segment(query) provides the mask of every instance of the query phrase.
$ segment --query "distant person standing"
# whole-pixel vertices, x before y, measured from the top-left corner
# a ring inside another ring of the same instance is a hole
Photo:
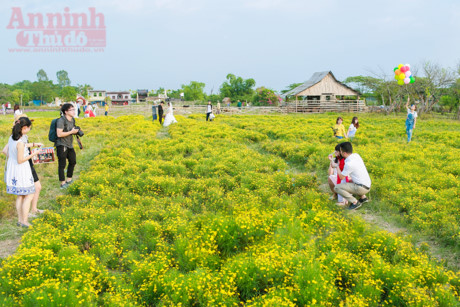
[[[206,115],[206,121],[208,121],[210,116],[212,112],[212,106],[211,101],[208,101]]]
[[[217,101],[217,114],[220,114],[221,112],[221,105],[220,101]]]
[[[238,100],[237,102],[237,106],[241,111],[242,104],[240,100]]]
[[[2,105],[2,109],[3,115],[6,115],[6,107],[4,103]]]
[[[337,194],[343,196],[351,205],[347,208],[350,210],[355,210],[361,207],[363,203],[365,203],[369,200],[364,196],[370,191],[371,185],[371,180],[366,167],[362,159],[359,154],[353,152],[352,144],[349,142],[340,143],[340,149],[341,155],[345,160],[345,165],[342,172],[338,165],[334,165],[337,171],[337,175],[341,180],[345,180],[347,176],[350,177],[352,182],[345,182],[343,181],[339,184],[335,186],[334,190]],[[352,195],[358,195],[360,197],[359,201]]]
[[[342,139],[346,136],[346,132],[343,124],[343,120],[342,117],[338,117],[336,121],[336,123],[334,127],[333,126],[334,136],[338,139]]]
[[[162,124],[163,120],[163,115],[164,111],[163,109],[164,105],[164,101],[161,101],[158,107],[158,114],[160,125]]]
[[[353,117],[352,121],[350,125],[347,133],[347,137],[352,141],[355,136],[356,132],[359,127],[359,122],[357,117]]]
[[[105,103],[105,116],[108,116],[109,107],[108,103]]]
[[[408,97],[406,105],[407,112],[407,116],[405,124],[406,128],[407,140],[410,144],[413,133],[414,128],[415,129],[416,124],[416,120],[418,116],[416,110],[415,112],[416,107],[415,104],[412,104],[409,109],[409,106],[410,98]]]

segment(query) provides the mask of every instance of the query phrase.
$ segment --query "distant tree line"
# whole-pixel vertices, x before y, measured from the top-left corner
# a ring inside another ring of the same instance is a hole
[[[435,111],[446,112],[456,112],[460,119],[460,62],[455,69],[445,68],[431,62],[425,62],[420,65],[412,65],[411,70],[416,79],[416,83],[400,86],[393,78],[393,74],[383,70],[378,73],[372,72],[370,76],[350,76],[342,82],[359,91],[369,104],[373,102],[378,105],[384,105],[387,112],[398,111],[405,105],[408,96],[419,103],[418,108],[419,113]],[[186,101],[192,101],[200,103],[204,103],[209,100],[213,102],[221,101],[225,98],[229,98],[232,103],[239,101],[251,102],[252,105],[278,105],[281,100],[281,95],[293,89],[303,83],[292,83],[279,92],[263,86],[256,87],[256,81],[251,78],[246,79],[229,73],[224,81],[215,93],[212,89],[210,95],[205,92],[205,83],[197,81],[192,81],[188,84],[182,84],[179,89],[166,89],[161,87],[148,93],[152,96],[167,93],[168,97],[179,99],[182,92]],[[56,96],[65,101],[75,100],[77,94],[84,96],[93,88],[88,84],[72,86],[68,74],[65,70],[61,70],[56,73],[56,84],[51,81],[44,70],[40,69],[37,74],[37,81],[33,82],[25,80],[12,85],[0,84],[0,102],[19,103],[22,96],[22,101],[40,100],[44,102],[52,102]],[[131,91],[132,97],[136,98],[136,91]]]
[[[275,90],[263,87],[255,88],[256,83],[254,79],[251,78],[245,79],[239,76],[232,74],[228,74],[225,80],[215,94],[213,89],[209,95],[205,91],[206,84],[198,81],[192,81],[188,84],[182,84],[180,89],[172,90],[167,90],[168,97],[179,99],[181,93],[184,93],[184,100],[188,101],[203,102],[211,101],[214,103],[221,101],[225,98],[229,98],[232,103],[239,101],[251,102],[254,105],[276,105],[279,103],[280,97]],[[150,92],[150,95],[154,96],[165,93],[165,88],[161,87],[156,90]]]
[[[31,101],[36,100],[40,101],[44,104],[54,101],[55,97],[59,97],[64,101],[75,101],[77,94],[80,94],[86,96],[88,90],[93,88],[88,84],[72,86],[68,74],[65,70],[61,70],[56,73],[57,84],[53,83],[53,81],[49,79],[46,73],[43,69],[40,69],[37,74],[37,81],[34,82],[26,80],[10,85],[0,83],[0,103],[10,102],[12,104],[18,104],[22,101],[25,106]]]

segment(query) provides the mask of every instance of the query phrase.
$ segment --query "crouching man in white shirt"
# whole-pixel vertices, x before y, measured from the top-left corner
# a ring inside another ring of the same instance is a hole
[[[363,161],[359,154],[353,152],[352,144],[349,142],[345,142],[340,144],[341,155],[345,158],[345,165],[342,172],[338,166],[337,169],[337,174],[341,179],[345,179],[347,176],[351,178],[352,182],[345,182],[345,180],[340,184],[335,186],[334,190],[338,194],[343,196],[351,204],[347,209],[355,210],[361,207],[361,205],[369,200],[365,197],[358,200],[352,195],[357,195],[361,197],[369,193],[371,186],[371,180]]]

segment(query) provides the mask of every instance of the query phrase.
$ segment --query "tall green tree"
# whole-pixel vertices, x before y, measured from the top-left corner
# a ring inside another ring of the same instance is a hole
[[[61,70],[56,73],[56,74],[58,85],[62,88],[68,86],[70,86],[71,82],[68,76],[68,74],[65,70]]]
[[[188,85],[184,85],[184,83],[181,87],[184,94],[184,99],[187,101],[204,101],[205,99],[205,92],[204,94],[205,83],[195,81],[191,81]]]
[[[53,101],[56,96],[58,96],[53,84],[52,81],[39,81],[41,82],[36,82],[32,83],[31,88],[31,98],[35,100],[41,100],[45,102],[49,102]]]
[[[226,77],[227,81],[222,84],[220,88],[221,98],[229,97],[232,101],[241,100],[250,100],[254,94],[254,90],[253,88],[256,84],[255,80],[251,78],[247,79],[243,79],[242,77],[236,76],[232,74],[228,74]]]
[[[60,95],[61,99],[62,99],[66,102],[74,101],[76,100],[77,90],[75,87],[69,86],[67,86],[63,88]]]
[[[404,87],[399,86],[395,81],[382,74],[381,76],[371,77],[373,76],[355,76],[349,77],[344,80],[344,83],[353,88],[357,89],[365,98],[374,97],[378,102],[380,104],[388,106],[387,111],[388,112],[398,109],[405,103],[404,97],[407,97],[407,92]]]
[[[93,90],[93,88],[92,86],[88,84],[83,84],[85,85],[78,84],[77,87],[77,91],[81,96],[86,97],[88,96],[88,92],[89,90]]]
[[[439,103],[442,96],[449,94],[450,90],[456,83],[456,73],[453,69],[445,68],[436,63],[428,61],[422,63],[422,69],[423,77],[418,77],[414,83],[406,86],[408,94],[409,94],[420,102],[418,106],[418,110],[419,114],[432,111],[434,106]]]
[[[11,94],[11,90],[9,85],[7,84],[0,84],[0,103],[2,103],[2,104],[10,101]]]
[[[20,104],[22,99],[23,104],[24,103],[27,103],[30,99],[30,97],[29,92],[21,90],[22,89],[16,89],[11,92],[11,102],[14,104]]]
[[[43,69],[40,69],[37,74],[37,79],[39,82],[42,81],[49,81],[48,77],[46,73]]]
[[[253,97],[253,104],[255,105],[259,105],[278,106],[279,104],[279,97],[274,90],[263,87],[260,87],[256,89],[255,94]]]
[[[180,99],[180,94],[182,91],[182,89],[177,89],[175,90],[169,90],[168,93],[168,97],[176,99]]]

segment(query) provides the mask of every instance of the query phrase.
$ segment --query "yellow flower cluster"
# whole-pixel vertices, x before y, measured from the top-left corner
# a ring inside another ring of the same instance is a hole
[[[91,166],[68,190],[68,194],[57,199],[60,211],[46,213],[25,236],[18,253],[3,262],[0,268],[0,301],[4,304],[39,305],[116,305],[191,306],[205,305],[290,306],[320,305],[329,306],[451,306],[459,304],[460,274],[445,269],[405,240],[390,233],[376,230],[327,201],[327,196],[317,190],[327,163],[327,157],[336,143],[326,128],[332,116],[306,117],[290,116],[230,117],[218,116],[214,122],[205,122],[203,116],[177,117],[179,123],[169,127],[168,134],[156,139],[159,125],[134,116],[100,121],[107,127],[105,148],[93,160]],[[378,192],[389,177],[374,176],[374,166],[384,154],[366,150],[375,141],[381,149],[385,141],[376,129],[360,128],[354,143],[371,170],[376,196],[390,203],[389,193]],[[417,146],[417,134],[413,145],[392,159],[416,161],[409,152]],[[444,182],[443,191],[458,183],[455,177]],[[454,146],[458,141],[453,137],[448,143]]]

